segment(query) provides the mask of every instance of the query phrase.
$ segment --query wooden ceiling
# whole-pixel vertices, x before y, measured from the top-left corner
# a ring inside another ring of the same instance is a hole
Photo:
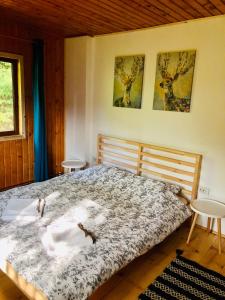
[[[17,0],[0,0],[0,12],[1,18],[10,16],[17,20],[18,19],[29,24],[53,31],[58,34],[62,35],[66,37],[73,36],[89,35],[91,36],[116,32],[138,29],[188,20],[225,14],[225,0],[132,0],[34,0],[24,0],[20,2]]]

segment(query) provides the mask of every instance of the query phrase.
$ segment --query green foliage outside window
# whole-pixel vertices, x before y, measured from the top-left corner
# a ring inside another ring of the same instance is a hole
[[[9,131],[13,131],[14,129],[14,105],[13,100],[13,78],[12,74],[13,66],[11,62],[0,61],[0,132]]]

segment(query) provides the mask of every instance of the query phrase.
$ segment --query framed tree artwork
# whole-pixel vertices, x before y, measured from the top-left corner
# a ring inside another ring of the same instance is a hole
[[[157,62],[155,84],[153,107],[154,110],[174,111],[181,112],[190,112],[192,86],[194,70],[196,51],[194,50],[190,50],[186,51],[170,52],[163,53],[159,53],[157,57]]]
[[[114,82],[113,105],[119,107],[135,108],[139,109],[141,108],[142,96],[143,77],[145,56],[143,55],[134,55],[132,56],[119,56],[115,58],[114,77]]]

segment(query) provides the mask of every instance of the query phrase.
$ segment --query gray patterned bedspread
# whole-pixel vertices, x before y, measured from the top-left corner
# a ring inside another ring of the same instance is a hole
[[[174,192],[178,192],[177,187],[155,180],[134,175],[126,171],[117,168],[100,165],[81,171],[60,176],[47,181],[13,189],[0,194],[0,217],[7,204],[8,199],[17,197],[18,201],[22,198],[48,197],[51,193],[53,196],[46,205],[44,217],[36,220],[28,225],[13,221],[9,223],[0,222],[0,243],[8,245],[5,257],[12,265],[16,271],[20,274],[29,282],[44,292],[48,299],[56,300],[63,299],[74,299],[81,300],[86,299],[98,287],[108,279],[117,271],[126,265],[135,258],[144,253],[163,240],[185,221],[191,214],[189,208],[178,199]],[[86,217],[83,223],[85,227],[94,232],[97,237],[97,242],[81,250],[80,254],[70,254],[66,257],[49,257],[40,239],[43,228],[75,207],[83,203],[95,203],[96,205],[84,205],[86,212]]]

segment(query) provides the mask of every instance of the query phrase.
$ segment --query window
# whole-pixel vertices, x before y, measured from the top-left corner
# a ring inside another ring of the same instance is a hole
[[[0,138],[5,137],[12,136],[16,136],[23,135],[24,131],[24,127],[23,116],[24,112],[23,107],[23,98],[22,92],[23,90],[22,85],[23,81],[22,70],[22,57],[12,54],[4,53],[0,53]]]

